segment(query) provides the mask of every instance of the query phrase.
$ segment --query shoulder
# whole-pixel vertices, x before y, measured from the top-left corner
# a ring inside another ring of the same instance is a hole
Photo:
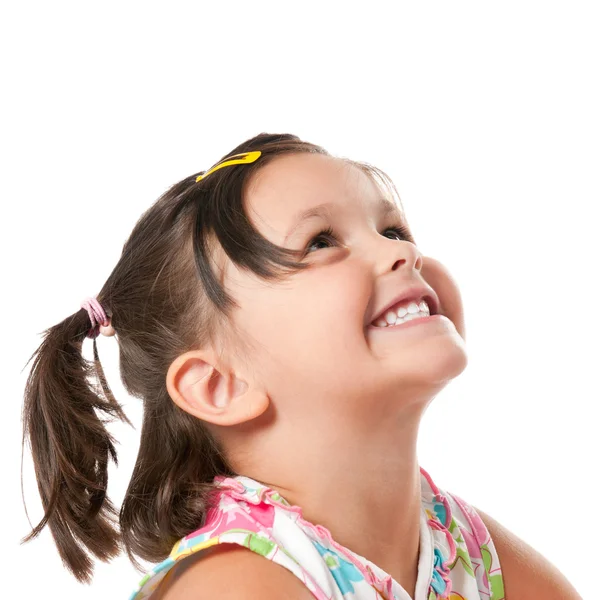
[[[161,583],[152,598],[154,600],[200,600],[218,598],[222,600],[242,600],[246,598],[260,598],[266,600],[314,600],[314,596],[296,575],[284,567],[238,544],[232,543],[221,543],[197,555],[190,556],[174,566]]]
[[[582,600],[582,598],[562,573],[549,561],[533,548],[490,516],[478,508],[473,507],[487,528],[490,534],[498,555],[503,579],[506,600]]]

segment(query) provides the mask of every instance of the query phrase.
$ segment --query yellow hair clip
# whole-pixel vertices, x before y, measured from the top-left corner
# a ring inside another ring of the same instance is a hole
[[[202,175],[197,176],[196,181],[197,182],[206,177],[213,172],[220,168],[232,165],[239,164],[243,164],[255,162],[261,155],[261,151],[253,151],[234,155],[228,158],[222,162],[218,164],[212,168],[206,173]]]

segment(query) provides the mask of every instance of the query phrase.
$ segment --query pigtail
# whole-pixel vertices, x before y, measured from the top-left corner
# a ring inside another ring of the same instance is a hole
[[[20,543],[25,543],[36,537],[47,524],[50,529],[63,563],[80,582],[91,583],[93,564],[85,549],[106,563],[120,553],[120,538],[114,522],[117,511],[107,496],[108,462],[111,457],[117,466],[117,456],[114,445],[115,441],[99,416],[100,412],[120,419],[132,425],[115,399],[107,383],[98,356],[96,340],[93,340],[94,361],[87,361],[82,354],[82,345],[90,326],[88,313],[82,309],[60,323],[44,331],[44,340],[28,362],[36,356],[25,387],[23,414],[23,445],[29,439],[38,487],[45,513],[41,521]]]

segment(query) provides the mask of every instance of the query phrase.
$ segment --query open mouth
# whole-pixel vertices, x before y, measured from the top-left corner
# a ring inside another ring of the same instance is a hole
[[[390,327],[421,318],[432,316],[438,314],[435,301],[429,296],[424,296],[420,298],[408,301],[404,300],[387,309],[369,324],[371,327],[380,328]]]

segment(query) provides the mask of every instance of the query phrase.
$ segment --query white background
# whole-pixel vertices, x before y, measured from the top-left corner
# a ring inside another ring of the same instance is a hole
[[[306,2],[168,2],[21,2],[4,3],[0,14],[2,199],[2,374],[6,415],[2,420],[4,545],[3,584],[7,597],[81,599],[127,598],[141,576],[123,556],[109,565],[97,563],[93,586],[82,586],[64,569],[47,528],[32,543],[18,544],[30,530],[21,498],[21,410],[28,360],[41,341],[41,332],[79,310],[81,299],[97,293],[112,270],[136,220],[172,183],[209,166],[244,140],[260,132],[291,132],[336,154],[377,164],[394,178],[421,252],[443,261],[459,282],[465,307],[469,367],[438,396],[424,417],[418,448],[420,463],[439,485],[489,513],[558,566],[586,599],[599,598],[597,566],[598,514],[598,343],[600,152],[599,86],[600,10],[596,2]],[[117,423],[110,428],[119,441],[119,469],[112,469],[108,495],[120,506],[138,448],[138,432]],[[116,339],[99,337],[99,352],[113,390],[137,426],[141,421],[140,402],[125,395],[119,380]],[[24,453],[23,486],[32,525],[43,516],[28,451]]]

